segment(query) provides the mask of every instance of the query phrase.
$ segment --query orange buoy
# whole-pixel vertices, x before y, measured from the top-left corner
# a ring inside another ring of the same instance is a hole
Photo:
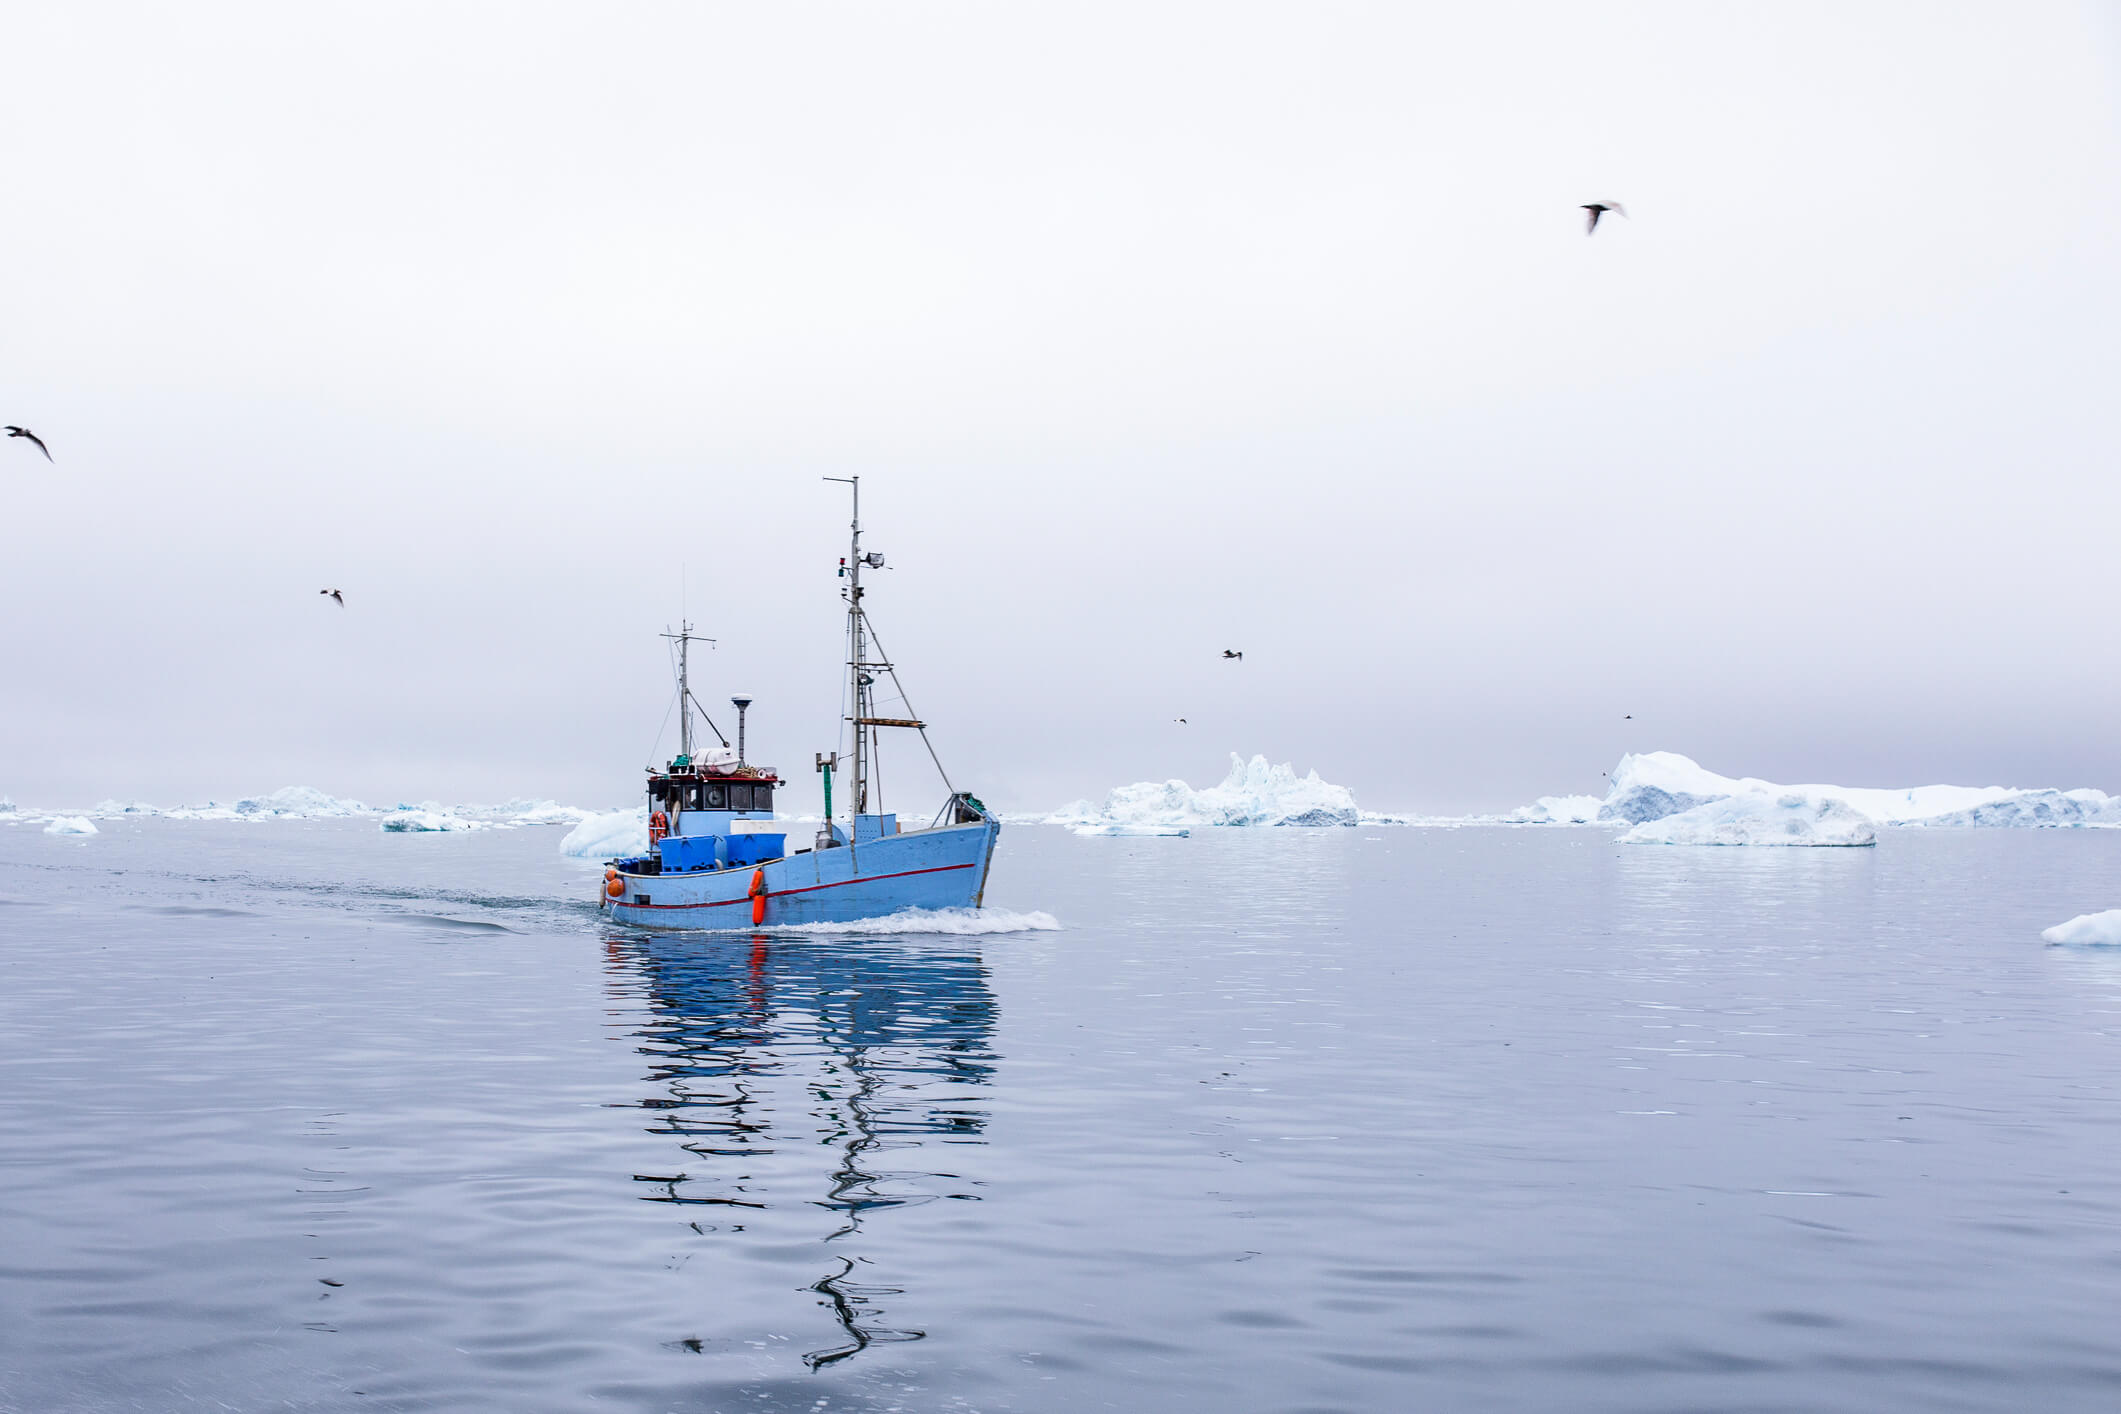
[[[624,896],[625,888],[624,881],[615,874],[607,880],[606,889],[607,895],[615,900]]]
[[[752,921],[755,927],[763,923],[766,910],[767,891],[762,868],[755,870],[749,888],[749,893],[752,900]]]

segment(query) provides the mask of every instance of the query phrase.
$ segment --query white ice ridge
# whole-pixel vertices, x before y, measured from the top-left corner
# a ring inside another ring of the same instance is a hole
[[[1314,770],[1299,778],[1290,764],[1271,764],[1260,754],[1247,761],[1232,752],[1230,771],[1221,784],[1196,790],[1182,780],[1143,782],[1115,787],[1102,805],[1077,800],[1045,817],[1047,823],[1076,826],[1157,827],[1176,829],[1223,826],[1355,826],[1360,814],[1349,789],[1322,781]]]
[[[1544,797],[1501,818],[1508,823],[1641,825],[1729,798],[1799,796],[1839,802],[1876,824],[1965,827],[2121,826],[2121,799],[2097,790],[1936,785],[1899,788],[1873,788],[1820,784],[1785,785],[1756,778],[1730,778],[1708,770],[1689,758],[1669,751],[1624,755],[1610,775],[1611,788],[1603,800],[1588,796]]]
[[[1747,793],[1734,795],[1634,826],[1620,837],[1620,843],[1715,846],[1803,846],[1856,847],[1876,845],[1874,822],[1841,800],[1799,792],[1776,795]]]
[[[55,816],[46,824],[43,833],[50,835],[63,835],[86,836],[99,833],[95,824],[84,816]]]
[[[2074,917],[2067,922],[2044,930],[2041,936],[2047,943],[2059,945],[2121,945],[2121,908]]]

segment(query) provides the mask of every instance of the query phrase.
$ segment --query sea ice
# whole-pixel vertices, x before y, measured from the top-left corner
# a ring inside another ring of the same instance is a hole
[[[1360,815],[1349,789],[1322,781],[1314,770],[1299,778],[1288,763],[1275,765],[1259,754],[1247,761],[1233,752],[1230,771],[1221,784],[1196,790],[1183,781],[1141,782],[1113,789],[1102,806],[1079,800],[1046,816],[1047,823],[1066,825],[1193,828],[1215,826],[1355,826]]]
[[[648,808],[645,804],[634,808],[588,817],[575,826],[559,843],[559,853],[566,856],[601,859],[646,853],[648,846]]]
[[[2093,914],[2082,915],[2043,931],[2041,937],[2050,944],[2069,945],[2121,945],[2121,908]]]
[[[91,820],[84,816],[62,816],[52,817],[45,826],[43,833],[50,835],[64,835],[85,836],[98,834],[99,830]]]
[[[1843,801],[1799,792],[1772,794],[1748,792],[1699,805],[1673,815],[1639,823],[1620,837],[1621,843],[1724,846],[1871,846],[1877,842],[1873,822]]]

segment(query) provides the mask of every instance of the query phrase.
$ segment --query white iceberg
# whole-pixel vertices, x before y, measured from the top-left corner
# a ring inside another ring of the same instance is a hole
[[[1823,784],[1787,785],[1758,778],[1722,776],[1675,752],[1625,754],[1610,774],[1610,790],[1594,811],[1597,823],[1633,826],[1695,810],[1709,803],[1742,796],[1779,797],[1792,794],[1841,802],[1878,825],[1947,827],[2121,827],[2121,799],[2097,790],[1936,785],[1896,788],[1870,788]],[[1570,823],[1591,797],[1544,797],[1501,818],[1506,823]]]
[[[98,834],[99,830],[91,820],[84,816],[61,816],[52,817],[45,826],[43,833],[50,835],[88,836]]]
[[[2044,930],[2041,935],[2047,943],[2059,945],[2121,945],[2121,908],[2093,914],[2081,915],[2066,922]]]
[[[470,819],[447,811],[401,806],[398,810],[384,816],[379,825],[380,831],[398,833],[433,833],[466,831],[486,828],[486,822]]]
[[[601,859],[646,853],[648,846],[648,808],[645,804],[635,808],[591,816],[583,820],[560,841],[559,853],[565,856]]]
[[[1620,837],[1620,843],[1713,846],[1783,846],[1856,847],[1876,845],[1874,823],[1844,801],[1797,791],[1775,795],[1748,792],[1703,804],[1675,814],[1637,824]]]
[[[1136,783],[1115,788],[1100,807],[1081,800],[1047,815],[1047,823],[1075,826],[1114,826],[1186,828],[1232,826],[1355,826],[1360,815],[1350,790],[1321,780],[1315,770],[1299,778],[1289,763],[1275,765],[1259,754],[1247,761],[1233,752],[1230,772],[1221,784],[1196,790],[1182,780]]]
[[[1599,797],[1586,795],[1542,796],[1530,805],[1520,807],[1502,818],[1506,823],[1529,824],[1586,824],[1599,822],[1604,803]],[[1379,816],[1378,823],[1396,823]],[[1366,823],[1371,817],[1365,816]]]

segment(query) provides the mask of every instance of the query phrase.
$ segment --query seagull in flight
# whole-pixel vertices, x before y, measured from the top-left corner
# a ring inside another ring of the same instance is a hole
[[[1244,654],[1240,651],[1225,649],[1222,653],[1222,658],[1228,660],[1242,660]]]
[[[1182,718],[1175,719],[1177,724],[1187,724],[1187,719]]]
[[[1618,202],[1595,202],[1583,204],[1582,208],[1588,213],[1586,228],[1586,235],[1594,234],[1601,216],[1609,210],[1623,217],[1628,216],[1625,210]]]
[[[320,595],[328,596],[341,607],[344,608],[344,601],[340,591],[334,588],[320,590]]]
[[[48,461],[52,460],[49,450],[41,439],[32,431],[24,427],[9,425],[5,429],[8,437],[25,438],[35,445],[46,457]]]

